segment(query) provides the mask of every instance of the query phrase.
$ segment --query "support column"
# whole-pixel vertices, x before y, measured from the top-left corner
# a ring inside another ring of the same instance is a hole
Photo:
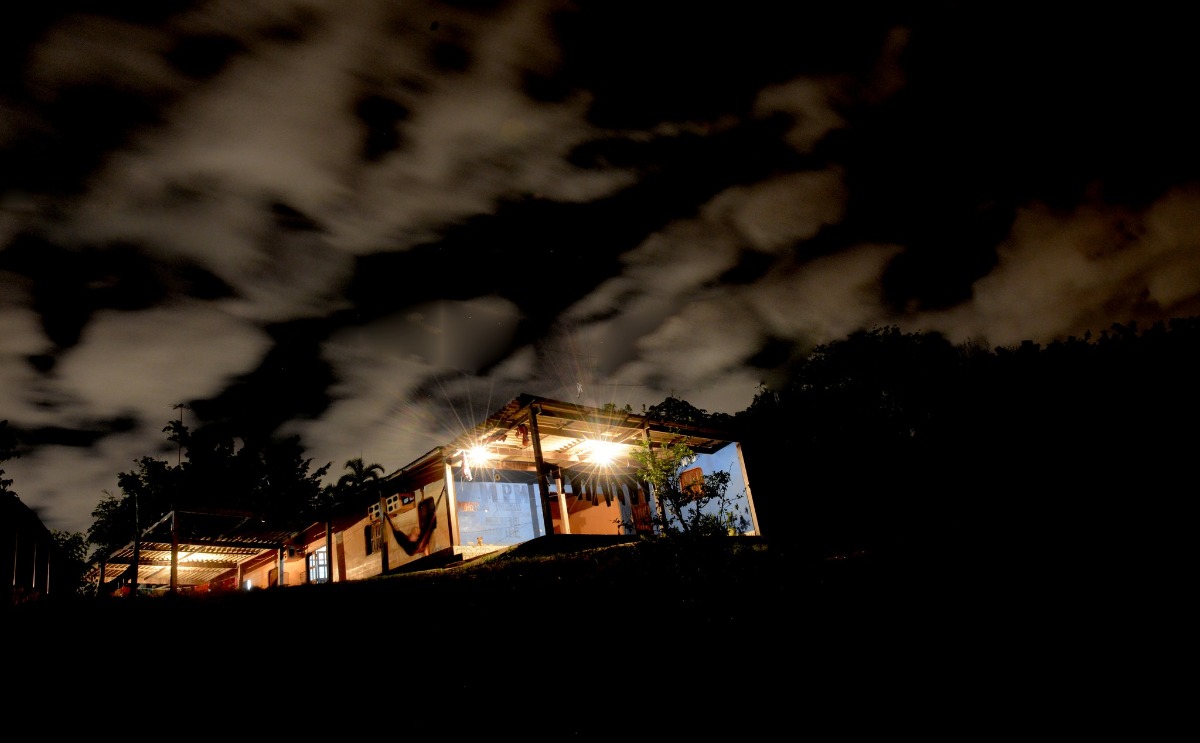
[[[137,593],[137,578],[140,571],[140,555],[141,533],[139,504],[136,491],[133,496],[134,512],[134,527],[133,550],[134,576],[134,584],[133,589],[130,593],[130,599],[136,597]]]
[[[540,412],[540,407],[535,405],[530,407],[530,430],[533,446],[540,497],[543,512],[544,534],[549,535],[553,533],[552,516],[549,505],[549,486],[541,448],[540,435],[537,423],[537,416]]]
[[[332,534],[332,525],[331,521],[327,520],[325,526],[326,562],[326,583],[334,583],[333,539]]]
[[[172,542],[171,555],[170,582],[170,594],[176,594],[178,586],[178,549],[179,545],[178,538],[178,519],[176,510],[172,509],[171,520],[171,538]],[[135,564],[135,578],[134,593],[137,590],[136,579],[138,568]]]
[[[555,473],[555,482],[560,513],[561,533],[566,534],[571,533],[565,493],[560,469],[556,468]]]
[[[450,458],[443,459],[445,484],[447,499],[448,518],[450,527],[450,541],[452,546],[456,547],[461,546],[461,538],[459,522],[457,515],[457,489],[454,477],[454,468]]]
[[[661,526],[658,531],[662,534],[665,530],[665,526],[668,522],[665,504],[662,498],[655,490],[653,484],[649,484],[652,492],[647,493],[647,497],[653,497],[655,502],[655,507],[660,517],[660,522]],[[651,438],[649,434],[648,425],[644,425],[642,429],[643,438],[647,446],[647,452],[650,457],[654,457]],[[655,530],[652,525],[652,532]]]
[[[381,518],[380,528],[381,532],[380,546],[381,558],[381,575],[386,575],[390,568],[389,546],[390,536],[390,528],[384,528],[383,520],[389,519],[385,497],[380,492],[379,499]]]

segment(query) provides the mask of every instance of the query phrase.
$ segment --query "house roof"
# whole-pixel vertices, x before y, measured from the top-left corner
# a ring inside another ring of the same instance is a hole
[[[177,509],[144,530],[137,544],[131,542],[107,556],[103,563],[95,562],[84,579],[90,582],[111,581],[123,575],[137,559],[139,585],[170,585],[173,545],[177,545],[176,585],[180,587],[205,585],[227,575],[239,566],[272,559],[310,525],[307,520],[281,524],[263,522],[249,512],[225,509]]]
[[[597,442],[603,442],[611,451],[613,469],[631,471],[638,469],[633,455],[642,448],[642,440],[648,440],[653,450],[680,443],[699,453],[712,453],[735,441],[731,432],[713,427],[671,422],[619,409],[601,409],[530,395],[521,395],[443,448],[451,456],[460,456],[478,446],[486,448],[486,460],[497,468],[523,468],[535,466],[536,454],[532,437],[535,426],[539,439],[541,456],[544,463],[555,467],[569,467],[587,464]]]

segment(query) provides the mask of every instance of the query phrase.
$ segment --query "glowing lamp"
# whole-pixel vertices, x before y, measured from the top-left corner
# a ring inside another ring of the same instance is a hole
[[[621,449],[620,445],[612,442],[596,440],[589,440],[589,449],[590,453],[588,458],[592,463],[600,465],[607,465],[617,458],[620,453]]]
[[[478,466],[483,465],[489,460],[494,458],[496,455],[485,446],[478,445],[472,447],[465,452],[466,457],[468,462],[468,466]]]

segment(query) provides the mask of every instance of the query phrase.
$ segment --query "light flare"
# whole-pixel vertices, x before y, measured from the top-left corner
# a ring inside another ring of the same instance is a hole
[[[620,456],[622,449],[621,445],[608,441],[590,439],[587,443],[589,451],[587,459],[591,463],[602,466],[607,466]]]

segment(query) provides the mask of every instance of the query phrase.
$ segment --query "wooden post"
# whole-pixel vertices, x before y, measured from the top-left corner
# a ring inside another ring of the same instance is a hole
[[[334,582],[333,567],[332,529],[331,521],[327,519],[325,525],[326,561],[326,570],[327,576],[325,582],[330,583]]]
[[[137,587],[138,577],[140,570],[140,534],[135,528],[135,533],[133,547],[133,589],[130,594],[130,599],[137,595]]]
[[[133,494],[134,512],[134,535],[133,544],[134,586],[130,593],[130,598],[137,596],[137,583],[140,570],[140,539],[141,533],[139,503],[136,492]]]
[[[561,469],[555,468],[555,482],[560,513],[560,525],[561,533],[566,534],[571,534],[568,511],[563,481],[561,474]]]
[[[454,477],[454,468],[451,458],[443,457],[443,474],[447,499],[446,507],[449,522],[450,538],[451,545],[455,547],[461,546],[460,526],[457,514],[457,489]]]
[[[540,412],[540,407],[534,404],[530,409],[530,430],[533,446],[539,490],[543,513],[544,534],[549,535],[554,533],[549,501],[549,486],[540,441],[540,434],[537,422],[537,416]]]
[[[381,490],[379,493],[379,501],[381,517],[380,528],[381,575],[386,575],[390,567],[389,551],[388,546],[390,535],[390,529],[384,528],[383,520],[388,520],[387,505]]]
[[[170,580],[170,594],[177,594],[178,572],[178,550],[179,546],[178,537],[178,522],[177,513],[172,506],[171,519],[171,538],[172,542],[171,557]],[[135,578],[134,592],[136,590],[136,576]],[[135,571],[137,570],[137,566],[135,566]]]
[[[662,497],[656,490],[653,484],[651,486],[652,493],[647,493],[648,497],[653,497],[655,501],[655,505],[660,517],[660,522],[659,533],[664,533],[667,522],[667,514],[665,504]],[[652,443],[647,422],[642,429],[642,434],[647,446],[647,454],[652,458],[654,458]]]

